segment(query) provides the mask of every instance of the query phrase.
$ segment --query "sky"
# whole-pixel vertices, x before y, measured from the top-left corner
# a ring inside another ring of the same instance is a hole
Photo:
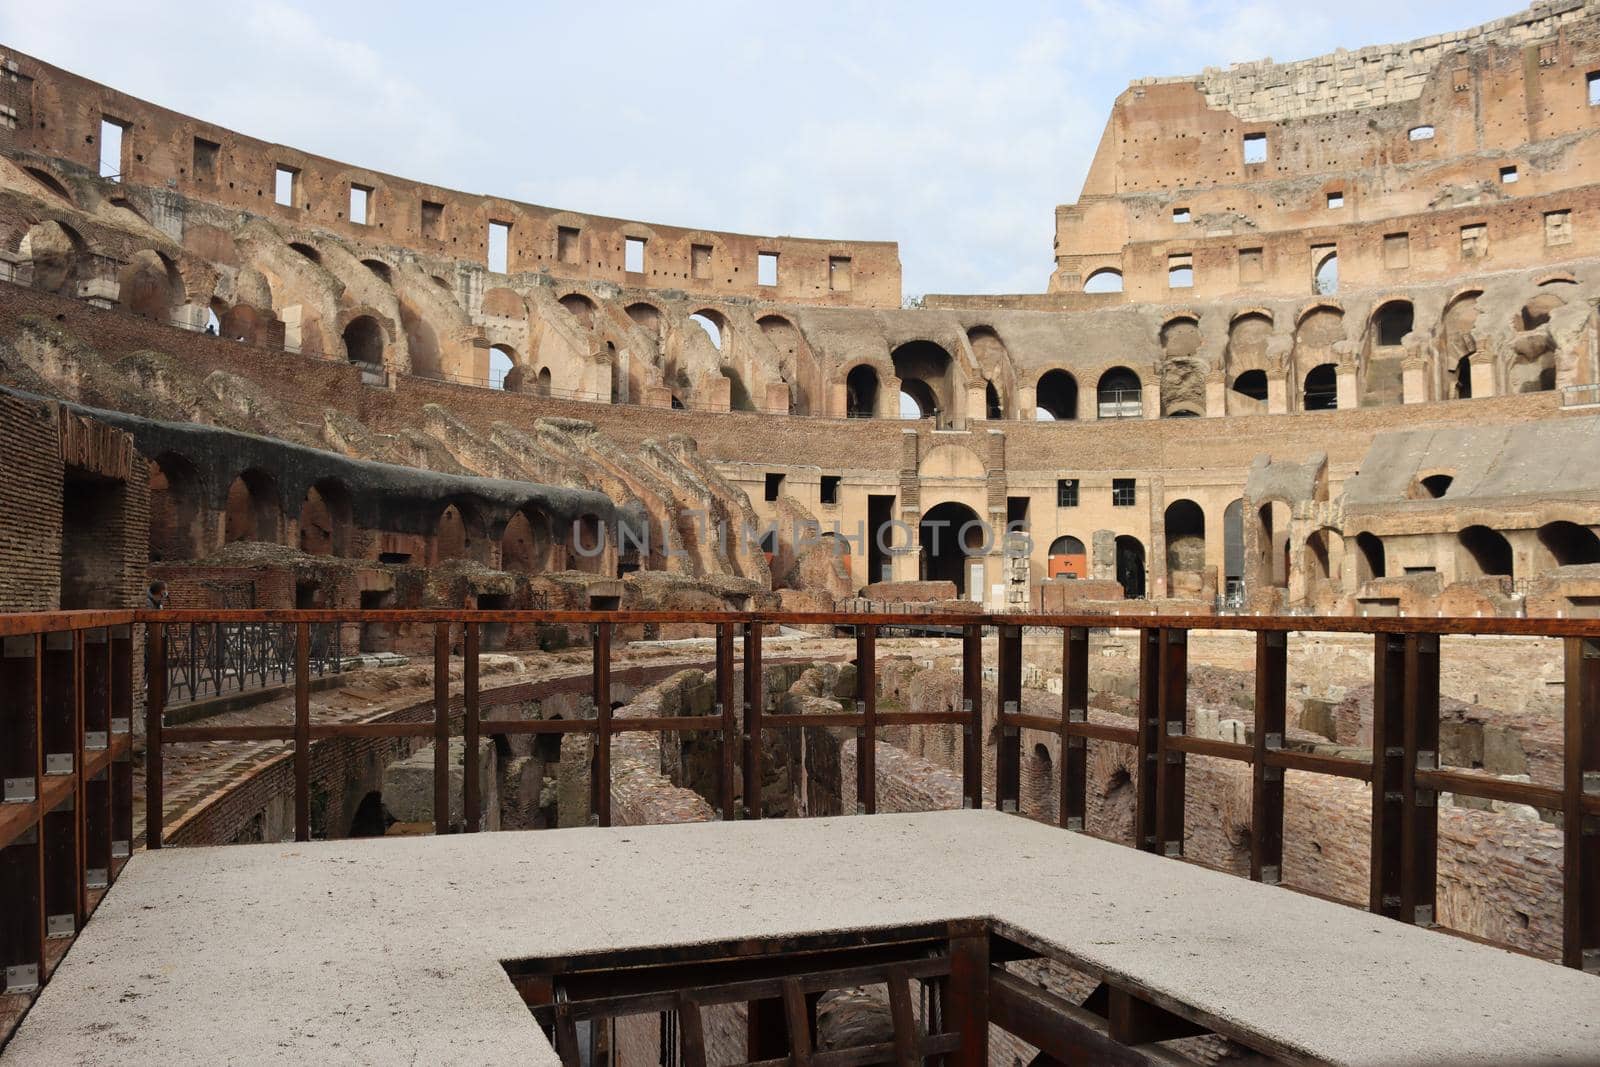
[[[758,234],[899,241],[905,294],[1043,292],[1052,268],[1053,207],[1075,200],[1115,98],[1135,77],[1181,74],[1267,56],[1283,61],[1465,28],[1516,11],[1513,3],[1349,0],[1339,4],[1126,0],[766,4],[467,2],[448,3],[141,0],[140,4],[44,0],[0,0],[0,49],[14,48],[145,99],[259,138],[419,181],[571,210],[682,226]]]

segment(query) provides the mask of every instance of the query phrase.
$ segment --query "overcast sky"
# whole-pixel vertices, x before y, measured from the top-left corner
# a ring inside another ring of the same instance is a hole
[[[1052,267],[1053,207],[1075,200],[1113,100],[1135,77],[1185,73],[1269,55],[1282,61],[1459,29],[1511,13],[1512,3],[1350,0],[1337,4],[1212,3],[1201,0],[1086,0],[1074,3],[933,2],[837,4],[442,2],[248,2],[8,0],[0,5],[0,43],[168,107],[259,137],[371,168],[450,187],[576,210],[686,226],[767,234],[899,241],[905,292],[1042,292]]]

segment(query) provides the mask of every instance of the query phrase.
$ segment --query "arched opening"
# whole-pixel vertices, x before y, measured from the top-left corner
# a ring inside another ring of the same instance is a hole
[[[1053,823],[1056,819],[1057,781],[1053,766],[1053,760],[1047,745],[1038,742],[1034,747],[1023,776],[1023,794],[1020,798],[1022,814],[1044,821]]]
[[[1563,520],[1546,524],[1538,529],[1537,536],[1539,542],[1549,554],[1554,567],[1600,563],[1600,539],[1592,529],[1572,522]]]
[[[464,501],[449,503],[441,513],[434,529],[432,561],[435,565],[452,560],[463,559],[483,562],[484,550],[483,525],[476,509]]]
[[[148,462],[149,480],[149,549],[151,561],[189,560],[202,556],[201,517],[203,513],[200,478],[197,468],[187,458],[175,453],[164,453]]]
[[[876,369],[869,364],[862,364],[850,369],[846,379],[847,416],[853,418],[871,418],[875,415],[878,399],[879,381]]]
[[[1099,419],[1139,418],[1143,415],[1141,381],[1133,371],[1125,367],[1116,367],[1107,371],[1101,376],[1097,390],[1097,415]]]
[[[1004,410],[999,392],[992,381],[987,381],[985,393],[986,418],[990,420],[1002,420],[1004,416]]]
[[[721,314],[711,309],[703,309],[690,315],[690,320],[698,325],[708,338],[715,349],[722,350],[726,333],[727,321]]]
[[[1381,539],[1370,532],[1362,532],[1357,534],[1355,541],[1357,550],[1358,571],[1357,576],[1362,583],[1372,580],[1386,577],[1386,557],[1385,548]]]
[[[225,509],[225,542],[248,541],[276,542],[280,508],[276,482],[271,475],[255,468],[242,472],[230,484]]]
[[[1436,473],[1421,478],[1414,482],[1407,494],[1409,499],[1419,500],[1430,499],[1439,499],[1445,496],[1453,483],[1453,477],[1446,473]]]
[[[385,283],[392,286],[393,281],[391,268],[388,264],[380,260],[368,258],[360,261],[367,269]]]
[[[924,381],[903,381],[900,394],[899,413],[901,418],[914,420],[928,418],[937,418],[940,411],[938,400],[933,391]]]
[[[536,387],[538,395],[548,397],[552,395],[552,377],[550,369],[547,366],[539,370],[536,376]]]
[[[55,176],[44,170],[33,167],[23,167],[24,171],[47,192],[70,205],[74,205],[74,201],[66,188]]]
[[[220,299],[213,299],[207,309],[206,313],[207,321],[203,331],[210,336],[218,336],[222,330],[221,317],[228,313],[228,308]]]
[[[1302,409],[1306,411],[1333,410],[1337,408],[1337,376],[1336,365],[1328,363],[1314,367],[1305,377],[1302,398]]]
[[[1491,528],[1481,525],[1474,525],[1461,530],[1458,536],[1458,572],[1462,578],[1501,576],[1513,576],[1513,553],[1509,542],[1504,536]]]
[[[580,323],[586,328],[593,328],[596,306],[593,301],[579,293],[570,293],[560,298],[558,302]]]
[[[51,219],[31,226],[20,242],[18,248],[19,259],[30,266],[32,273],[31,284],[33,288],[74,297],[79,267],[87,247],[81,236],[72,228]]]
[[[1454,383],[1453,393],[1456,399],[1468,399],[1472,398],[1471,363],[1470,356],[1463,356],[1455,365],[1453,373]]]
[[[911,397],[921,411],[921,417],[933,418],[939,426],[947,426],[953,410],[953,384],[951,380],[952,359],[947,351],[933,342],[919,340],[904,344],[895,349],[891,356],[896,376],[900,379],[903,393]],[[902,398],[902,415],[906,411]]]
[[[1206,530],[1204,511],[1195,501],[1181,498],[1169,504],[1165,512],[1165,526],[1169,597],[1195,598],[1201,596],[1205,583]]]
[[[1126,599],[1143,599],[1146,591],[1146,562],[1144,545],[1136,538],[1129,535],[1120,535],[1115,538],[1116,581],[1121,585]]]
[[[626,306],[625,312],[632,321],[651,336],[659,340],[662,328],[662,318],[660,310],[652,304],[641,302],[637,302]]]
[[[1057,579],[1083,580],[1088,576],[1087,555],[1084,544],[1079,538],[1067,534],[1055,539],[1049,547],[1047,566],[1047,579]]]
[[[1307,590],[1310,595],[1320,590],[1337,589],[1341,578],[1343,557],[1343,539],[1334,531],[1324,528],[1312,532],[1307,538],[1305,562]]]
[[[186,296],[181,277],[170,259],[152,250],[146,249],[135,253],[118,274],[119,288],[118,300],[124,309],[135,315],[163,323],[172,321],[174,310],[185,302]]]
[[[1314,293],[1318,295],[1330,295],[1336,293],[1338,288],[1338,258],[1336,252],[1329,252],[1316,262],[1314,269]]]
[[[1272,587],[1287,588],[1289,581],[1289,530],[1290,510],[1287,504],[1274,499],[1263,504],[1258,510],[1258,547],[1260,571],[1264,583]]]
[[[603,573],[605,566],[605,534],[598,516],[586,513],[580,516],[572,526],[571,533],[573,540],[569,554],[569,567],[574,570],[589,573]]]
[[[1123,292],[1123,276],[1121,272],[1113,268],[1102,268],[1091,273],[1085,281],[1083,287],[1083,292],[1092,294],[1119,293]]]
[[[1402,344],[1404,337],[1413,330],[1414,310],[1411,301],[1396,300],[1385,303],[1374,312],[1373,318],[1374,342],[1380,346],[1398,346]]]
[[[1268,380],[1264,370],[1250,370],[1242,373],[1234,378],[1231,388],[1234,394],[1248,403],[1239,405],[1242,409],[1241,413],[1259,409],[1266,404],[1268,396]]]
[[[1062,369],[1053,369],[1042,375],[1036,384],[1036,420],[1041,421],[1060,421],[1077,419],[1078,409],[1078,387],[1073,375]]]
[[[489,388],[505,391],[508,387],[507,381],[516,366],[515,353],[509,346],[498,344],[490,347],[488,364],[489,374]]]
[[[1232,606],[1242,602],[1245,572],[1245,558],[1243,528],[1243,499],[1236,499],[1228,504],[1224,512],[1224,584],[1223,595],[1226,602]]]
[[[530,505],[518,511],[507,524],[501,540],[501,569],[509,572],[536,573],[544,571],[548,566],[551,543],[551,525],[549,517],[542,511]]]
[[[919,525],[923,581],[949,581],[954,584],[958,596],[967,596],[969,591],[981,597],[981,584],[976,587],[968,580],[973,577],[969,559],[976,559],[978,568],[987,548],[985,527],[971,507],[955,502],[943,502],[932,507],[922,516]]]
[[[352,521],[352,510],[350,494],[346,486],[336,478],[327,478],[319,481],[309,488],[301,508],[298,521],[300,550],[308,554],[343,557],[349,554],[348,540]]]
[[[289,248],[311,262],[317,264],[321,264],[321,255],[314,247],[302,242],[290,242]]]
[[[380,368],[384,362],[385,335],[382,326],[372,316],[358,316],[345,327],[342,336],[349,362]]]

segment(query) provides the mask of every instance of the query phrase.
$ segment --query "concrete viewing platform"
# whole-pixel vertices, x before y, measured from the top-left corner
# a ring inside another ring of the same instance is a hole
[[[560,1062],[501,965],[505,961],[986,918],[1068,965],[1108,978],[1132,981],[1226,1035],[1285,1059],[1347,1063],[1595,1062],[1600,1056],[1600,980],[1570,969],[996,812],[951,812],[179,849],[136,854],[4,1052],[4,1064],[256,1062]]]

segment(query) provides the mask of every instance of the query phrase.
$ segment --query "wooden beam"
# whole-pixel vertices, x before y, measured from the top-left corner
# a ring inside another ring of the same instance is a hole
[[[685,994],[680,994],[677,1008],[683,1067],[707,1067],[707,1058],[701,1007]],[[617,1063],[616,1050],[612,1050],[612,1062]],[[662,1062],[670,1062],[663,1056]]]
[[[998,741],[996,756],[996,805],[999,811],[1020,813],[1021,748],[1021,726],[1007,720],[1022,713],[1022,628],[1017,626],[1003,624],[998,627],[997,657]]]
[[[765,709],[765,693],[762,663],[762,648],[763,626],[758,623],[745,623],[744,628],[744,682],[742,742],[743,768],[742,814],[745,819],[759,819],[762,815],[762,786],[763,782],[762,759],[762,719]]]
[[[1373,707],[1369,911],[1399,919],[1402,905],[1405,754],[1405,637],[1379,633],[1374,638],[1374,684]]]
[[[1563,797],[1563,964],[1600,975],[1600,815],[1586,813],[1583,802],[1600,796],[1600,638],[1569,638],[1565,643],[1565,735]]]
[[[1067,829],[1084,831],[1087,809],[1087,738],[1068,732],[1071,724],[1086,724],[1088,720],[1088,629],[1081,627],[1070,627],[1063,630],[1063,652],[1062,721],[1059,816],[1059,825]]]
[[[876,710],[877,701],[876,642],[876,626],[864,625],[857,628],[857,644],[856,709],[863,719],[857,731],[857,814],[875,814],[877,810],[876,795],[876,751],[877,733]]]
[[[1108,1033],[1112,1039],[1126,1045],[1140,1045],[1210,1033],[1208,1029],[1114,986],[1109,988],[1108,1019]]]
[[[963,736],[963,806],[970,809],[981,809],[983,805],[983,762],[984,740],[982,659],[983,655],[983,631],[980,625],[970,625],[963,628],[962,662],[963,682],[963,712],[967,720],[962,724]]]
[[[1157,706],[1158,727],[1156,735],[1157,767],[1156,833],[1160,851],[1165,855],[1179,857],[1183,855],[1186,781],[1186,754],[1170,741],[1183,738],[1186,732],[1187,690],[1187,630],[1165,627],[1159,633],[1160,657],[1160,693]]]
[[[1401,905],[1400,916],[1405,922],[1431,926],[1436,922],[1437,860],[1437,792],[1417,781],[1417,771],[1439,769],[1439,688],[1440,664],[1438,636],[1429,634],[1409,634],[1405,638],[1404,742]]]
[[[592,694],[596,718],[596,730],[591,765],[591,819],[597,826],[606,827],[611,826],[611,686],[610,682],[612,625],[608,620],[595,624],[592,634],[593,649]]]
[[[437,622],[434,627],[434,728],[433,805],[435,834],[442,835],[450,831],[449,752],[450,728],[449,694],[450,622]]]
[[[481,831],[483,821],[479,757],[481,716],[480,697],[480,625],[476,622],[463,623],[463,729],[464,751],[463,778],[463,800],[465,832],[471,833]]]
[[[717,816],[731,822],[736,816],[739,752],[740,718],[735,702],[735,623],[725,623],[717,625],[715,643],[716,675],[715,679],[716,709],[720,730]]]
[[[783,1003],[790,1056],[793,1067],[808,1067],[813,1057],[812,1029],[814,1024],[812,1006],[799,980],[792,977],[783,982]]]
[[[293,760],[295,837],[297,842],[310,841],[310,801],[309,794],[310,772],[310,654],[309,623],[295,623],[295,678],[294,695],[295,707]]]
[[[946,1028],[960,1034],[960,1049],[956,1063],[963,1067],[989,1067],[988,1027],[990,1018],[990,963],[989,940],[987,932],[970,932],[953,935],[950,942],[950,976],[944,984],[941,1017]]]
[[[1256,633],[1255,672],[1255,720],[1253,738],[1251,849],[1251,879],[1271,884],[1280,883],[1282,875],[1285,773],[1283,769],[1268,764],[1267,753],[1282,750],[1286,734],[1287,634],[1264,631]]]
[[[1161,656],[1160,631],[1157,627],[1140,630],[1139,643],[1138,740],[1136,758],[1134,845],[1141,850],[1155,852],[1160,850],[1157,821],[1158,795]]]
[[[990,970],[989,989],[990,1022],[1065,1064],[1104,1064],[1110,1067],[1143,1067],[1148,1061],[1146,1056],[1112,1039],[1106,1020],[1092,1011],[1039,988],[997,966]]]

